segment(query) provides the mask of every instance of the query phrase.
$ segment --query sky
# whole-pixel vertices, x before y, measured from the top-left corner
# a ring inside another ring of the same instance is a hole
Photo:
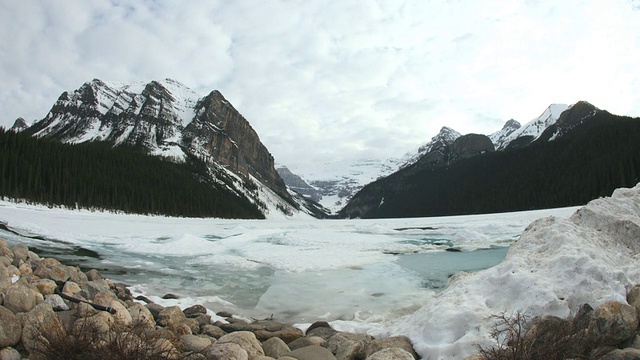
[[[204,96],[217,88],[251,124],[279,164],[396,158],[419,147],[446,125],[459,132],[489,134],[499,130],[506,121],[513,118],[524,124],[542,113],[552,103],[572,104],[582,99],[616,114],[640,116],[640,0],[268,0],[123,1],[119,0],[0,0],[0,126],[9,127],[18,116],[30,122],[44,118],[59,95],[95,78],[106,81],[133,82],[173,78]]]

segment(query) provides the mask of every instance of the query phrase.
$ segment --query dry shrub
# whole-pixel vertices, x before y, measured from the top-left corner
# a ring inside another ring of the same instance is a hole
[[[484,356],[487,360],[516,360],[525,359],[524,348],[524,337],[526,333],[526,326],[528,326],[529,318],[528,316],[519,312],[513,315],[508,315],[505,311],[497,315],[492,315],[491,318],[495,320],[490,334],[491,338],[496,341],[496,345],[488,347],[477,345],[480,355]]]
[[[74,330],[75,335],[67,335],[63,333],[46,331],[42,326],[34,325],[37,332],[38,350],[40,357],[56,360],[126,360],[185,359],[190,354],[183,354],[180,350],[181,345],[177,336],[167,339],[168,331],[157,331],[150,327],[141,325],[127,326],[115,323],[109,325],[108,331],[94,322],[81,320],[79,329]]]

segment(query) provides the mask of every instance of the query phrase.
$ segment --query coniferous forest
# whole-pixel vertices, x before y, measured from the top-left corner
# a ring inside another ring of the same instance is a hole
[[[595,116],[560,138],[551,141],[543,136],[527,147],[485,154],[462,160],[446,166],[422,167],[416,164],[366,186],[362,189],[340,213],[341,217],[416,217],[506,212],[583,205],[595,198],[611,195],[616,188],[635,186],[640,180],[640,119],[616,116],[601,110]]]
[[[209,181],[205,164],[198,159],[190,158],[186,163],[178,164],[158,157],[148,156],[124,147],[113,148],[106,144],[93,142],[71,145],[47,139],[35,138],[0,128],[0,196],[16,199],[23,199],[52,206],[61,205],[72,208],[76,207],[123,211],[127,213],[150,214],[191,217],[265,218],[258,208],[247,200],[238,196],[220,184],[214,184]]]

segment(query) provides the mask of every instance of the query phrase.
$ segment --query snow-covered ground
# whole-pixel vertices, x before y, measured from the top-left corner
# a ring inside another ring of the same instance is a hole
[[[180,300],[165,300],[165,304],[189,305],[200,302],[214,311],[230,310],[248,317],[266,317],[273,314],[276,319],[299,324],[303,328],[315,320],[324,319],[340,330],[366,331],[375,335],[408,335],[424,359],[461,359],[475,351],[475,344],[489,342],[490,316],[505,311],[522,311],[532,316],[546,314],[569,316],[585,301],[594,307],[607,300],[625,301],[626,290],[640,281],[640,191],[639,187],[617,190],[612,199],[597,199],[570,217],[578,208],[553,209],[527,212],[434,218],[370,220],[346,220],[252,221],[153,217],[65,210],[0,202],[0,220],[22,233],[42,235],[46,240],[22,238],[6,232],[0,234],[10,242],[21,241],[48,254],[100,269],[114,279],[131,283],[135,290],[154,297],[170,292],[181,295]],[[497,265],[510,243],[506,259]],[[464,252],[443,251],[452,247]]]

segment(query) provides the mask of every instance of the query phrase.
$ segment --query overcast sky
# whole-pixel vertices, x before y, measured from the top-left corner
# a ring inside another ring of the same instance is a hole
[[[415,149],[447,125],[462,133],[491,133],[500,129],[506,120],[513,118],[524,123],[539,115],[550,103],[574,103],[581,99],[617,114],[640,116],[640,0],[377,0],[264,0],[202,1],[0,0],[0,125],[10,126],[19,115],[30,121],[44,117],[62,91],[72,91],[91,79],[126,82],[173,78],[204,95],[217,88],[246,117],[279,163],[294,164],[303,161],[327,161],[354,158],[389,158]]]

